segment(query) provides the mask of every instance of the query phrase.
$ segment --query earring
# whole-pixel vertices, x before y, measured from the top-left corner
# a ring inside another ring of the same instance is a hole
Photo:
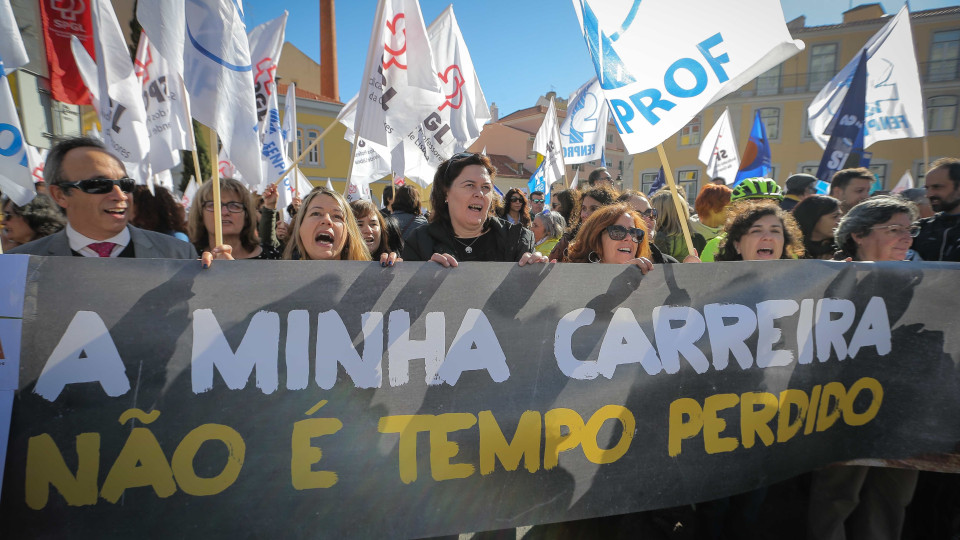
[[[602,262],[600,258],[595,252],[591,251],[588,255],[588,261],[591,263],[597,263]]]

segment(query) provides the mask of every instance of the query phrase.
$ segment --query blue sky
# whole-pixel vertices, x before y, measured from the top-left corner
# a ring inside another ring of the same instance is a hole
[[[565,97],[594,75],[570,0],[539,1],[517,0],[470,0],[453,3],[455,12],[476,67],[487,101],[497,103],[501,116],[534,104],[538,96],[552,90]],[[359,88],[376,4],[375,0],[342,0],[336,4],[338,65],[341,100],[346,102]],[[285,8],[289,13],[285,38],[315,60],[319,60],[319,0],[245,0],[244,6],[248,28],[279,16]],[[865,2],[834,0],[780,0],[786,21],[805,14],[807,26],[840,23],[845,9]],[[422,12],[427,25],[450,4],[450,0],[420,0]],[[913,0],[910,5],[914,11],[959,4],[960,0]],[[892,14],[900,9],[902,2],[882,1],[885,12]]]

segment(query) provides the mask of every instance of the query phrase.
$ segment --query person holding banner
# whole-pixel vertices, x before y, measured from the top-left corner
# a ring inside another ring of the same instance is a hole
[[[810,538],[849,538],[900,539],[907,507],[913,497],[919,477],[919,470],[854,465],[831,466],[813,472],[808,511],[808,531]],[[842,249],[838,256],[844,256],[853,261],[904,261],[912,241],[921,228],[914,223],[919,214],[914,204],[898,197],[877,196],[860,203],[844,216],[835,233],[836,243]]]
[[[529,214],[527,200],[523,192],[516,188],[511,188],[504,197],[505,205],[498,211],[498,217],[512,224],[519,224],[529,229],[531,225],[531,219]]]
[[[518,224],[512,224],[489,214],[494,196],[493,180],[497,170],[486,155],[465,152],[457,154],[440,164],[435,174],[430,198],[433,209],[429,225],[417,228],[404,247],[403,258],[409,261],[433,261],[445,267],[455,267],[462,261],[518,262],[520,266],[535,263],[545,263],[549,259],[534,250],[533,232]]]
[[[563,262],[618,264],[632,264],[638,267],[643,275],[653,269],[653,263],[646,225],[639,213],[624,204],[614,204],[603,207],[592,214],[582,226],[574,241],[570,245],[567,258]]]
[[[279,244],[274,234],[262,236],[258,242],[258,225],[254,198],[244,184],[232,178],[220,178],[221,202],[219,210],[213,207],[213,182],[205,182],[198,190],[188,218],[188,229],[191,242],[199,252],[212,252],[215,257],[223,251],[225,246],[231,246],[229,259],[243,259],[276,260],[280,258]],[[223,246],[215,246],[214,233],[215,210],[221,213],[223,237]],[[264,206],[270,209],[271,201],[265,190]],[[276,194],[274,190],[271,202],[276,207]],[[267,226],[272,228],[272,221]]]
[[[287,260],[337,260],[370,261],[371,257],[349,204],[341,194],[323,187],[315,187],[305,198],[295,218],[291,235],[282,257]],[[388,256],[386,260],[381,257],[381,266],[392,265],[396,260],[391,261]]]
[[[720,249],[716,257],[715,261],[750,261],[788,259],[793,259],[803,255],[802,236],[795,221],[790,213],[781,209],[779,205],[764,201],[750,201],[737,206],[728,218],[724,231],[725,239],[721,241]]]
[[[64,139],[51,149],[45,163],[44,176],[51,198],[66,212],[67,226],[61,231],[28,243],[9,251],[15,253],[49,256],[77,256],[111,258],[118,257],[195,259],[196,253],[190,244],[160,233],[140,229],[128,223],[129,203],[135,182],[127,176],[124,166],[116,157],[109,153],[101,141],[85,137]]]
[[[394,261],[401,261],[396,255],[402,251],[402,239],[398,237],[394,240],[388,233],[388,227],[385,219],[380,213],[373,202],[365,199],[359,199],[349,203],[364,242],[373,260],[380,260],[384,257],[393,257]]]

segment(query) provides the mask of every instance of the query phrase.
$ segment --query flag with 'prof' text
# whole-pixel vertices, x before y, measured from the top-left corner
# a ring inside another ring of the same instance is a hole
[[[712,0],[643,0],[630,3],[594,0],[572,0],[586,44],[612,115],[628,153],[633,154],[650,149],[678,131],[707,106],[735,90],[803,49],[803,43],[792,38],[786,26],[780,2],[768,0],[739,0],[734,10],[729,3]],[[744,27],[744,13],[749,14],[749,28]]]

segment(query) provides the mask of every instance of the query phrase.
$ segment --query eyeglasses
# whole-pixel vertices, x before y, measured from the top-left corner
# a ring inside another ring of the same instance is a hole
[[[658,211],[654,208],[651,207],[644,211],[639,213],[641,216],[652,219],[656,219],[658,216]]]
[[[535,204],[541,204],[545,202],[545,199],[531,199],[531,202]]]
[[[130,178],[127,177],[115,180],[104,178],[96,178],[83,180],[76,182],[62,182],[57,184],[61,189],[66,188],[75,188],[85,193],[92,194],[104,194],[109,193],[113,190],[114,186],[119,186],[122,192],[131,194],[135,186],[135,181]]]
[[[469,159],[479,154],[467,152],[462,152],[456,154],[447,160],[447,164],[444,173],[444,179],[449,181],[449,174],[451,169],[456,162]]]
[[[905,233],[912,237],[917,237],[920,231],[920,226],[916,224],[912,224],[909,226],[905,226],[897,224],[892,224],[890,225],[880,225],[871,227],[871,229],[885,229],[892,235],[899,236]]]
[[[614,241],[620,241],[625,239],[628,233],[631,236],[634,243],[640,243],[644,238],[645,234],[643,230],[638,228],[627,228],[620,225],[609,225],[605,230],[609,238]]]
[[[522,198],[518,197],[511,197],[509,200],[510,203],[518,202],[522,202],[523,200]]]
[[[221,207],[227,209],[229,213],[241,213],[245,211],[245,208],[242,202],[230,201],[232,202],[221,202]],[[214,201],[207,201],[203,203],[203,207],[204,211],[209,212],[213,212],[215,207]]]

